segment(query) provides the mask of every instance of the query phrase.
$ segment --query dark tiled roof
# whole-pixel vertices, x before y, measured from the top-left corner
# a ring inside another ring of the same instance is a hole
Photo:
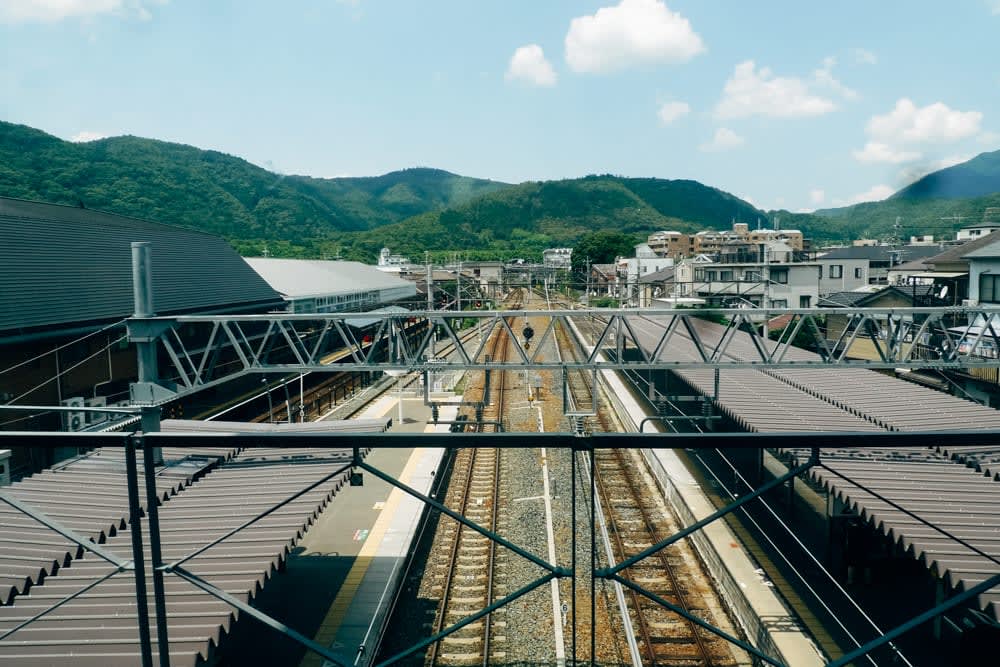
[[[818,306],[823,307],[834,307],[839,306],[848,307],[853,306],[866,297],[871,294],[867,292],[844,291],[831,293],[820,298]]]
[[[982,246],[969,250],[965,253],[964,257],[969,258],[989,258],[1000,257],[1000,233],[995,233],[988,236],[987,238],[991,239],[993,243],[989,243]]]
[[[616,275],[617,270],[617,266],[614,264],[593,264],[592,269],[597,272],[606,277],[612,277]]]
[[[901,246],[891,246],[882,245],[878,246],[855,246],[835,249],[817,259],[819,260],[842,259],[867,259],[871,261],[889,261],[890,252],[898,252],[901,261],[906,262],[935,255],[941,252],[940,246],[919,246],[915,245]]]
[[[650,283],[664,281],[673,280],[675,273],[675,267],[667,267],[658,271],[645,275],[640,278],[640,283]]]
[[[954,246],[945,251],[930,257],[926,260],[925,264],[929,265],[942,264],[952,262],[965,262],[964,258],[966,254],[984,247],[999,240],[991,234],[979,238],[962,244]]]
[[[833,307],[839,306],[850,307],[856,306],[862,307],[892,292],[897,293],[905,298],[909,298],[926,296],[939,289],[941,286],[916,284],[901,286],[889,286],[874,292],[860,292],[856,291],[836,292],[825,296],[820,299],[820,306]]]
[[[42,327],[88,324],[128,317],[133,311],[131,268],[131,241],[151,242],[154,292],[154,305],[158,314],[246,309],[263,310],[282,303],[279,296],[223,239],[206,233],[80,208],[0,198],[0,285],[0,336]]]

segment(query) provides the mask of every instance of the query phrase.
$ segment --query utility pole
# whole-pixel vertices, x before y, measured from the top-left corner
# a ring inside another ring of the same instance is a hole
[[[762,303],[765,311],[770,307],[770,287],[771,283],[770,276],[769,248],[766,242],[763,242],[762,248],[764,263],[764,286]],[[765,312],[762,328],[762,336],[766,341],[769,335],[768,328],[768,314]]]

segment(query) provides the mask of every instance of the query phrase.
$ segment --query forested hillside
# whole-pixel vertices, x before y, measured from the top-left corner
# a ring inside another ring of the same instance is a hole
[[[434,169],[410,169],[370,178],[321,179],[275,174],[234,156],[178,144],[127,136],[82,143],[67,142],[26,126],[0,122],[0,195],[83,206],[158,221],[199,228],[234,239],[290,240],[327,237],[337,232],[363,230],[464,201],[507,186],[501,183],[465,177]]]
[[[242,254],[311,257],[338,256],[372,262],[381,246],[420,260],[426,251],[440,255],[460,251],[471,257],[539,259],[544,247],[571,246],[585,233],[605,229],[629,234],[639,241],[652,231],[671,229],[685,232],[728,229],[734,221],[771,226],[778,217],[782,228],[798,228],[817,245],[863,237],[886,239],[920,234],[951,235],[958,226],[981,220],[989,207],[1000,207],[1000,152],[982,154],[969,162],[929,175],[884,201],[806,214],[758,210],[736,196],[694,181],[620,177],[609,175],[511,185],[425,168],[409,169],[375,177],[323,179],[275,174],[234,156],[173,143],[127,136],[74,144],[25,126],[0,122],[0,195],[76,205],[201,229],[226,237]],[[958,197],[963,192],[978,192],[975,198]]]

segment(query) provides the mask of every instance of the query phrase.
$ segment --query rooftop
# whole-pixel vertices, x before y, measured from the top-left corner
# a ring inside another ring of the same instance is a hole
[[[891,251],[899,254],[900,259],[905,262],[930,257],[941,252],[940,246],[911,245],[901,246],[877,245],[879,246],[854,246],[834,249],[827,253],[820,256],[820,260],[841,259],[864,259],[878,261],[889,261]]]
[[[349,294],[365,291],[406,287],[415,289],[412,282],[388,274],[373,266],[354,261],[341,261],[265,258],[246,258],[247,263],[278,292],[289,298],[300,298]]]
[[[264,311],[281,304],[280,296],[263,281],[224,239],[203,232],[81,208],[0,197],[0,283],[6,287],[0,292],[0,337],[40,332],[54,327],[87,326],[129,317],[134,310],[131,268],[131,242],[151,242],[154,306],[159,315],[249,310]]]

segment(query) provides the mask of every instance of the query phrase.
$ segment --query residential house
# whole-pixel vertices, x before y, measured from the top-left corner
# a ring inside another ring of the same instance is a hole
[[[884,245],[875,246],[854,246],[833,249],[817,256],[817,261],[823,265],[823,276],[821,286],[822,292],[847,291],[853,289],[850,285],[876,284],[887,285],[889,270],[895,266],[910,261],[929,257],[941,252],[940,247],[921,245],[893,246]]]
[[[902,325],[902,331],[910,331],[901,341],[903,345],[913,345],[913,319],[908,314],[895,320],[891,329],[887,317],[877,318],[862,324],[852,320],[852,313],[845,311],[843,315],[830,313],[826,317],[826,338],[829,351],[838,351],[849,345],[847,356],[858,359],[881,360],[880,356],[872,337],[880,341],[881,346],[889,337],[891,331]],[[863,308],[902,308],[941,305],[935,294],[933,285],[921,285],[914,284],[906,286],[886,286],[874,291],[865,290],[837,292],[820,297],[819,307],[852,309]],[[855,334],[855,328],[859,326],[863,328]],[[915,341],[924,344],[929,341]]]

